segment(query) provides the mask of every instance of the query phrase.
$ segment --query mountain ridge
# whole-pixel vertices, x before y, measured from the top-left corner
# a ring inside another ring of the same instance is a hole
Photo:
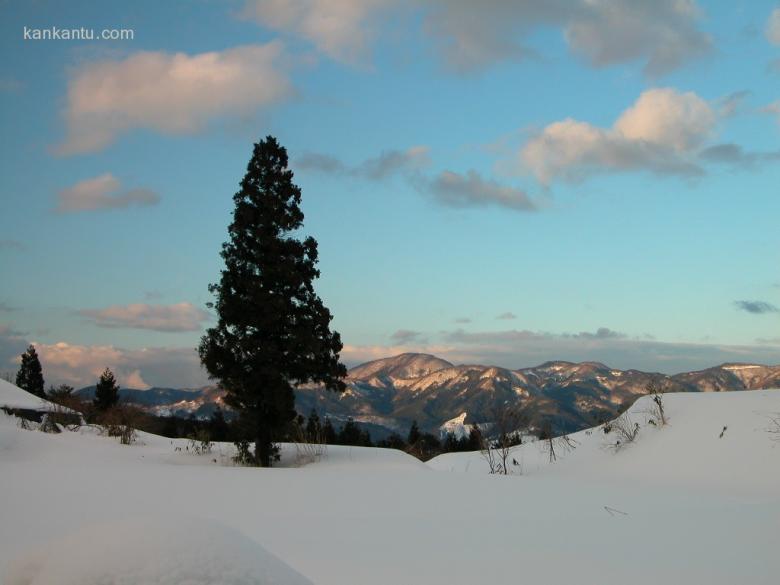
[[[547,361],[537,366],[513,369],[491,365],[469,364],[456,365],[430,354],[404,353],[399,355],[370,361],[351,368],[346,378],[347,390],[342,394],[332,393],[315,384],[304,384],[296,389],[296,409],[305,416],[313,409],[337,422],[352,418],[382,435],[392,432],[405,432],[414,419],[422,429],[435,432],[457,417],[465,424],[489,422],[493,411],[502,404],[516,404],[531,407],[538,417],[550,419],[561,432],[575,431],[611,417],[645,393],[649,383],[657,384],[666,392],[720,392],[780,387],[780,366],[731,362],[700,370],[670,375],[633,369],[621,370],[599,362]],[[194,389],[153,388],[146,390],[121,389],[120,398],[157,414],[185,416],[208,417],[219,407],[224,408],[223,393],[216,385]],[[79,395],[89,398],[94,386],[78,390]]]

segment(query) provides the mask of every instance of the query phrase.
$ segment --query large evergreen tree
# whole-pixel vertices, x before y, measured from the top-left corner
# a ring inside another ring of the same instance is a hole
[[[44,379],[42,373],[42,368],[36,351],[33,345],[30,345],[26,351],[21,356],[21,365],[16,377],[16,385],[41,398],[46,398]]]
[[[208,288],[217,298],[209,306],[216,309],[219,322],[204,335],[199,346],[200,358],[211,377],[218,380],[227,393],[226,402],[239,412],[244,438],[255,443],[254,461],[261,466],[269,466],[279,457],[275,442],[295,416],[293,385],[312,381],[322,383],[328,390],[343,391],[346,368],[338,361],[342,345],[338,332],[330,332],[331,314],[314,291],[313,282],[319,276],[317,242],[311,237],[300,239],[295,237],[302,226],[304,217],[300,208],[301,190],[292,182],[293,174],[288,168],[287,151],[271,136],[255,145],[245,176],[233,198],[235,205],[228,241],[223,244],[221,255],[225,263],[220,282]]]
[[[107,367],[100,377],[96,387],[95,396],[93,403],[95,407],[98,411],[105,411],[116,405],[119,400],[119,387],[113,374]]]

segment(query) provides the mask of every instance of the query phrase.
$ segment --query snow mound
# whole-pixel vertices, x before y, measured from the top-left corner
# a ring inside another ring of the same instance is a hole
[[[554,459],[545,441],[523,444],[512,449],[510,474],[529,476],[545,476],[575,482],[594,477],[607,481],[627,481],[644,487],[665,485],[711,492],[717,491],[732,496],[772,495],[780,492],[780,467],[775,464],[780,446],[771,430],[775,419],[780,417],[780,389],[714,393],[669,393],[662,396],[668,424],[662,428],[650,423],[653,402],[650,396],[640,397],[627,412],[625,419],[630,427],[637,423],[640,429],[635,440],[618,449],[615,442],[621,438],[614,431],[607,434],[601,426],[570,434],[571,445],[558,444]],[[434,470],[485,474],[489,471],[487,462],[480,452],[442,454],[428,461],[427,465]]]
[[[50,403],[4,380],[0,379],[0,407],[40,410],[49,408]]]
[[[12,562],[3,582],[7,585],[300,585],[313,584],[255,542],[235,530],[217,522],[190,518],[145,519],[90,525]]]

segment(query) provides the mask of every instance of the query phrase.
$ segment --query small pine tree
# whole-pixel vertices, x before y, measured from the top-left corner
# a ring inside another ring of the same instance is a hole
[[[209,424],[209,428],[211,436],[214,441],[224,441],[228,440],[229,430],[229,426],[225,419],[224,414],[221,408],[217,407],[211,417]]]
[[[334,427],[329,417],[326,417],[322,428],[323,439],[326,444],[337,444],[337,435]]]
[[[413,446],[420,441],[421,437],[421,433],[416,420],[414,420],[410,428],[407,439],[408,446]]]
[[[61,401],[66,400],[72,398],[74,390],[72,386],[66,384],[62,384],[58,387],[50,386],[47,395],[51,401],[59,403]]]
[[[352,417],[349,417],[341,429],[338,435],[338,443],[344,445],[359,445],[363,444],[363,440],[364,438],[359,427]]]
[[[407,446],[403,438],[399,434],[394,432],[384,439],[377,442],[378,447],[394,449],[401,450],[406,450]]]
[[[322,429],[319,417],[315,409],[312,409],[306,424],[306,433],[307,439],[311,442],[320,442],[322,438]]]
[[[30,345],[26,351],[21,356],[21,365],[16,377],[16,385],[21,388],[41,398],[46,398],[45,389],[45,385],[40,362],[34,346]]]
[[[119,387],[113,373],[107,367],[100,378],[96,387],[95,396],[93,403],[96,409],[102,412],[111,408],[117,404],[119,399]]]
[[[481,433],[476,425],[472,425],[470,429],[465,448],[466,451],[479,451],[482,447],[482,443],[483,441]]]

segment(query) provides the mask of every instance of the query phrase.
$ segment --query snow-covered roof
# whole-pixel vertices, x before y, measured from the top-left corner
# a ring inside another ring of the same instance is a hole
[[[4,380],[0,379],[0,407],[40,410],[48,409],[51,405],[51,403],[36,396]]]

